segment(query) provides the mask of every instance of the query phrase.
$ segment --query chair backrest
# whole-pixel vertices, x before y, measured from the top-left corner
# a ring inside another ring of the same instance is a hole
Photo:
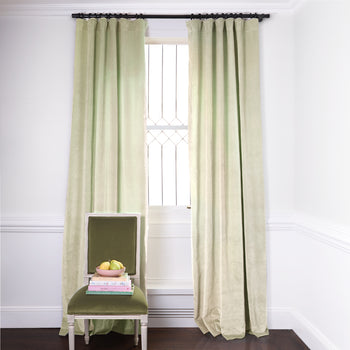
[[[105,214],[87,213],[86,218],[86,277],[90,276],[95,273],[97,267],[101,262],[113,259],[121,261],[126,267],[126,272],[134,278],[136,284],[138,284],[140,269],[140,226],[141,218],[140,214]]]

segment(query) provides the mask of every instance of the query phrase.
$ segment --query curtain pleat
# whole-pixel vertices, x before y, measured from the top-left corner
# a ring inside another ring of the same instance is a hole
[[[190,61],[190,92],[189,114],[192,232],[195,320],[204,333],[209,332],[215,336],[221,334],[227,339],[242,338],[248,332],[260,336],[268,334],[266,315],[266,267],[265,244],[264,190],[263,181],[261,121],[260,113],[258,20],[210,19],[208,20],[193,20],[187,23],[188,30]]]
[[[101,18],[87,20],[77,19],[76,24],[76,38],[73,108],[70,156],[63,249],[62,286],[63,314],[62,326],[60,332],[61,336],[67,334],[66,308],[70,298],[83,284],[85,256],[85,213],[90,212],[100,213],[135,212],[141,213],[141,242],[146,242],[145,216],[146,210],[145,124],[144,120],[145,92],[145,76],[144,37],[147,23],[140,19],[133,21]],[[99,320],[93,322],[92,333],[105,334],[112,330],[129,334],[134,332],[132,321],[117,321]],[[141,247],[141,276],[145,276],[146,247],[144,243]],[[83,323],[79,321],[76,324],[76,334],[83,334]],[[145,291],[145,278],[141,277],[141,288]]]

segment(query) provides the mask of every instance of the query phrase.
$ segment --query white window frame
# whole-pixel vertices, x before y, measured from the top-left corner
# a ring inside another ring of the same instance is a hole
[[[155,249],[164,249],[163,256],[169,248],[169,242],[173,245],[180,244],[184,244],[188,247],[191,247],[191,211],[185,206],[157,206],[151,205],[148,207],[149,247],[149,252],[155,251]],[[157,270],[159,262],[157,258],[148,257],[148,266],[149,272],[147,277],[148,289],[150,295],[159,293],[159,289],[163,293],[169,291],[179,293],[191,293],[193,284],[191,273],[191,254],[182,251],[178,254],[185,263],[186,268],[181,278],[173,276],[170,269],[172,262],[163,259],[162,263],[166,265],[165,269],[170,271],[166,276],[153,272],[153,270]],[[169,44],[180,45],[187,44],[187,38],[168,38],[146,37],[145,44],[160,44],[165,45]]]
[[[145,37],[145,45],[187,45],[188,43],[187,38],[175,37],[166,38],[160,37]],[[150,208],[153,207],[167,208],[160,210],[158,208],[157,213],[163,211],[168,213],[183,212],[183,216],[187,216],[186,210],[182,210],[185,208],[190,209],[190,198],[189,202],[184,205],[163,205],[157,206],[148,204]],[[186,127],[181,126],[168,126],[164,129],[172,130],[170,129],[184,129],[188,130],[188,122]],[[158,130],[164,127],[155,125],[153,126],[146,126],[146,130]]]

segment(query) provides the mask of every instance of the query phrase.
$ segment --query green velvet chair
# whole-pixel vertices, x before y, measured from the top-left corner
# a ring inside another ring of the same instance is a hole
[[[139,323],[141,320],[141,342],[142,350],[147,350],[147,338],[148,308],[146,296],[139,287],[140,277],[140,214],[86,214],[86,258],[85,281],[86,285],[77,291],[70,300],[67,310],[67,314],[69,331],[69,350],[74,350],[74,319],[84,319],[85,339],[85,343],[89,344],[89,319],[110,319],[114,320],[127,319],[133,319],[135,323],[134,345],[138,346],[138,337]],[[130,275],[134,282],[135,287],[133,296],[125,295],[87,295],[86,292],[89,278],[95,273],[96,268],[103,260],[116,259],[123,262],[126,267],[126,272]]]

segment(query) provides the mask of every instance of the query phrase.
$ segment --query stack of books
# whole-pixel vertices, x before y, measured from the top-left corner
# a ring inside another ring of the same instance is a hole
[[[134,287],[130,278],[126,272],[122,276],[116,277],[109,277],[101,276],[96,273],[90,278],[90,280],[86,294],[96,294],[119,295],[133,295]]]

